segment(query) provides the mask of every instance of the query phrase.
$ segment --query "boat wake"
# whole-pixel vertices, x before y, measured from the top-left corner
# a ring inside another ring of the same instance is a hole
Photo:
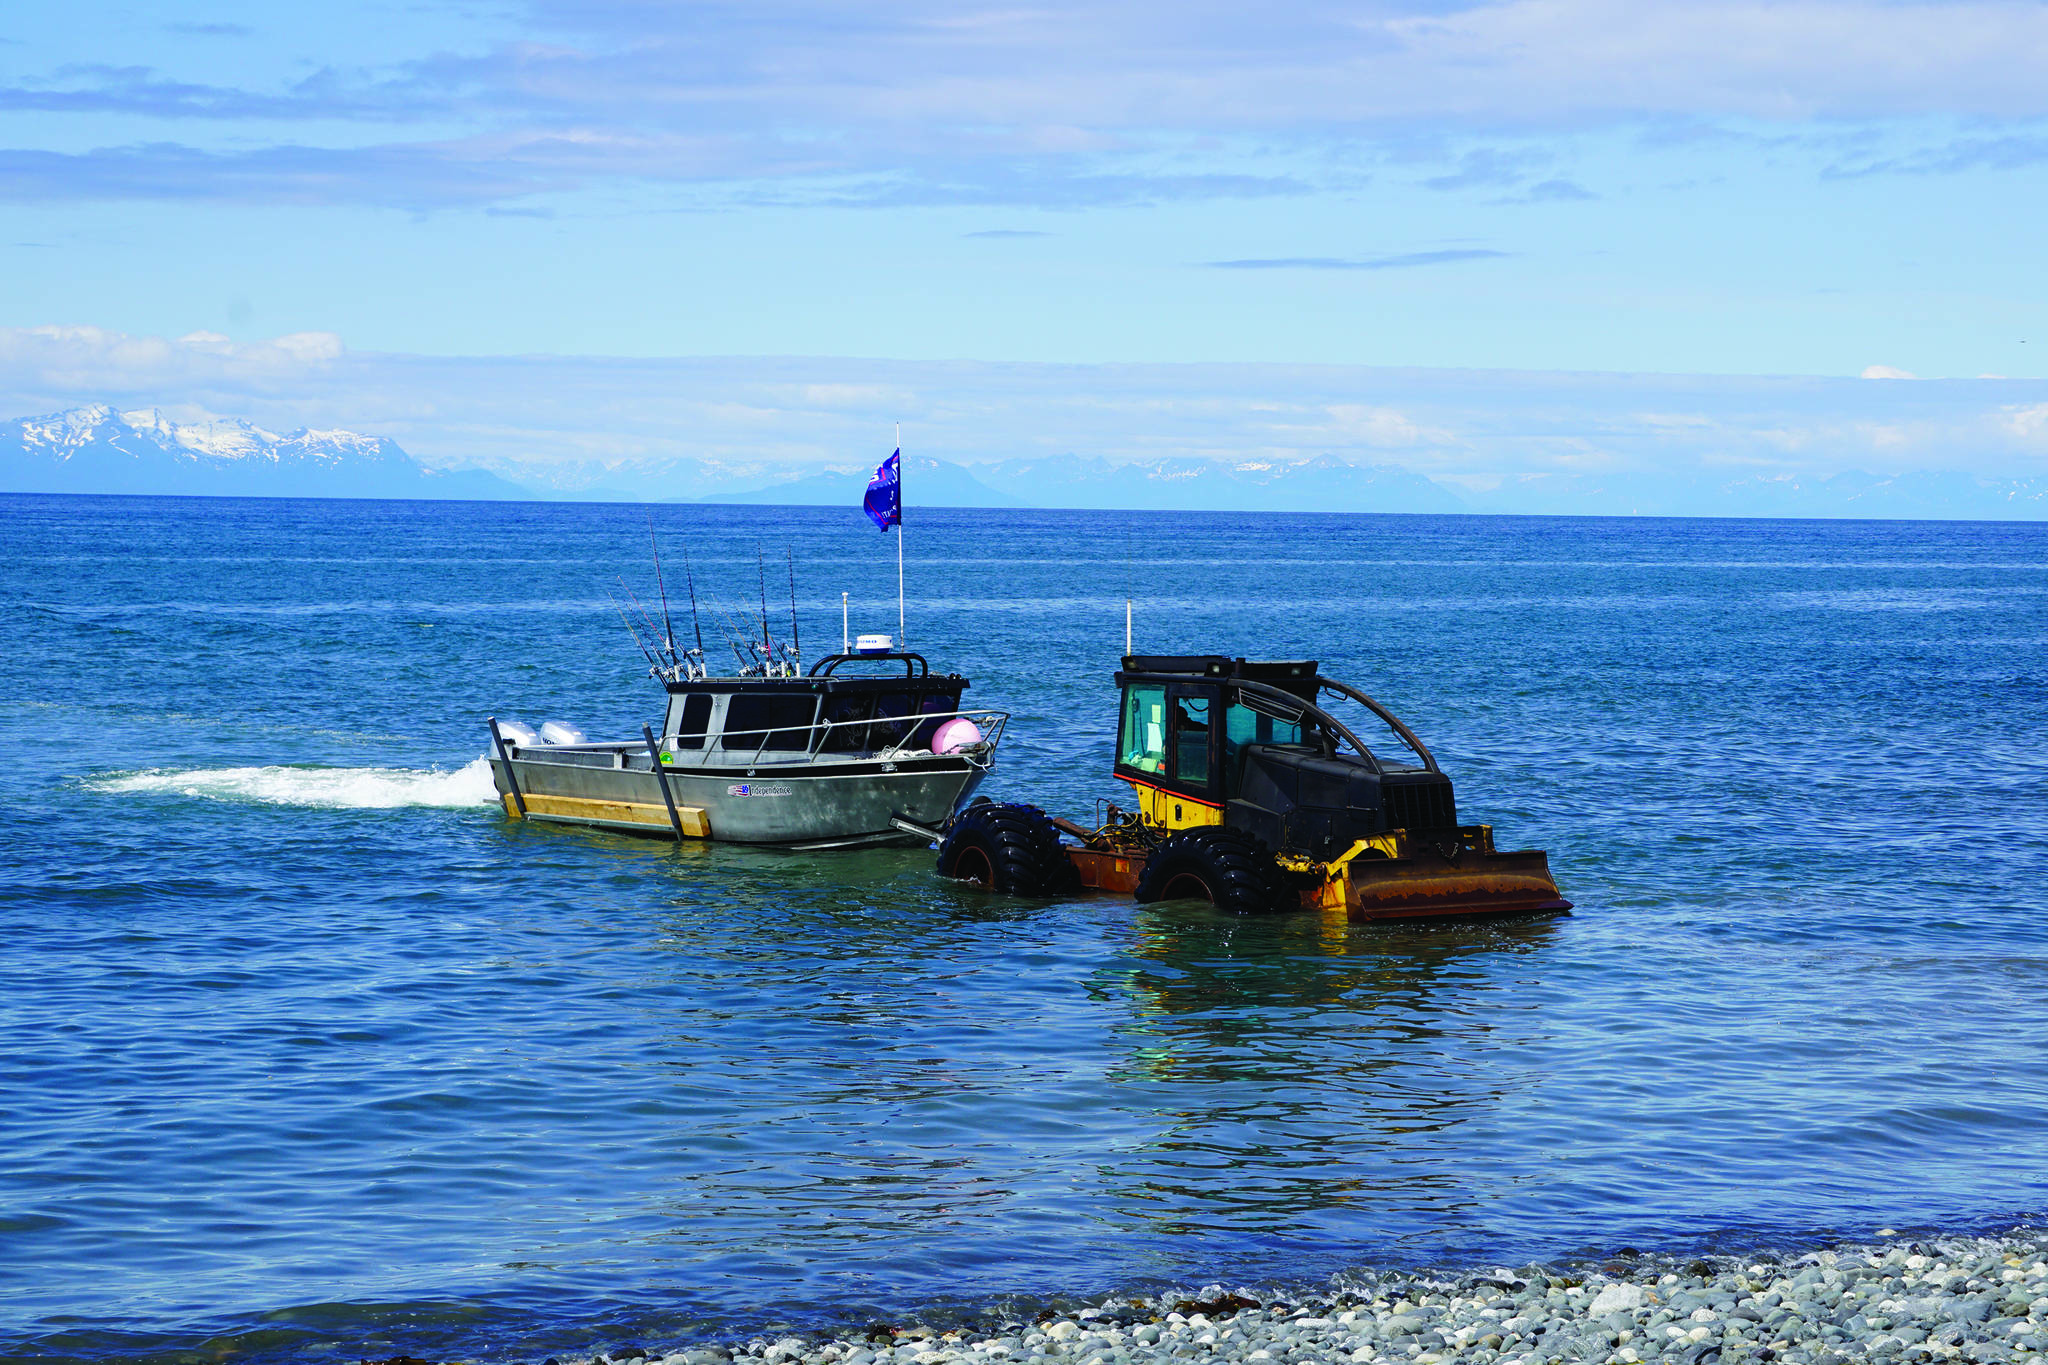
[[[88,782],[90,789],[106,793],[186,796],[226,801],[323,808],[383,809],[413,807],[456,808],[494,804],[497,800],[488,759],[480,757],[458,769],[346,768],[277,765],[273,766],[149,771],[105,777]]]

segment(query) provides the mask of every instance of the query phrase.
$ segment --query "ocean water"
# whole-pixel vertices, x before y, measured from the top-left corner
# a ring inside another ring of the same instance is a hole
[[[1167,1285],[1311,1286],[1378,1267],[1500,1265],[1616,1250],[1781,1249],[1880,1229],[1989,1230],[2039,1217],[2048,1192],[2048,525],[911,511],[908,640],[1015,717],[988,791],[1085,817],[1104,795],[1126,594],[1140,649],[1320,658],[1418,729],[1504,847],[1544,847],[1576,914],[1533,922],[1352,929],[1311,916],[1234,920],[1199,906],[1002,900],[938,882],[923,850],[801,854],[658,843],[507,822],[481,763],[487,714],[629,736],[660,704],[605,591],[653,602],[644,507],[4,497],[0,507],[0,1302],[0,1356],[28,1359],[535,1359],[552,1352],[967,1313]],[[787,547],[807,652],[837,643],[842,591],[856,631],[894,629],[894,548],[853,510],[655,508],[675,591],[687,549],[711,639],[788,614]]]

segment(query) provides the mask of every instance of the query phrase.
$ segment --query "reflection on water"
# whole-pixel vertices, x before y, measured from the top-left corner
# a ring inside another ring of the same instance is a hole
[[[1408,927],[1348,925],[1341,914],[1239,919],[1183,904],[1140,913],[1128,966],[1097,974],[1095,990],[1115,992],[1130,1004],[1134,1018],[1118,1030],[1128,1058],[1110,1076],[1156,1121],[1160,1131],[1122,1161],[1119,1207],[1136,1219],[1171,1209],[1160,1229],[1185,1235],[1230,1226],[1270,1234],[1378,1239],[1421,1206],[1455,1205],[1461,1197],[1442,1174],[1413,1159],[1417,1147],[1490,1110],[1516,1081],[1510,1058],[1517,1034],[1541,1026],[1540,1015],[1504,1008],[1519,956],[1539,952],[1555,932],[1549,919]],[[1390,1194],[1403,1211],[1395,1221],[1379,1215]]]

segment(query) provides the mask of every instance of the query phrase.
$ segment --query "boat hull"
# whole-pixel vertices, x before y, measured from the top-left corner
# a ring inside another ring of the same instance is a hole
[[[491,759],[494,781],[509,816],[542,822],[591,826],[667,838],[682,837],[738,843],[801,846],[918,841],[890,825],[894,815],[922,824],[941,824],[974,793],[986,770],[966,755],[911,755],[889,760],[863,758],[840,763],[759,764],[751,768],[665,765],[658,776],[645,754],[592,748],[545,755],[522,749],[517,757]]]

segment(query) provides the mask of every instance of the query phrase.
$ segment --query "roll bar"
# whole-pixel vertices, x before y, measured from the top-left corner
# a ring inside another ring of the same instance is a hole
[[[851,661],[896,660],[904,662],[906,679],[930,676],[929,665],[922,655],[912,652],[889,651],[880,653],[835,653],[819,660],[809,672],[809,677],[830,676],[840,664]]]
[[[1325,710],[1287,690],[1251,679],[1228,679],[1224,686],[1277,705],[1297,717],[1312,716],[1332,732],[1345,740],[1381,774],[1385,767],[1376,755],[1342,722]],[[1441,772],[1433,757],[1417,736],[1380,704],[1355,689],[1328,679],[1317,679],[1320,685],[1354,700],[1367,707],[1413,748],[1430,772]]]
[[[1319,676],[1317,680],[1320,686],[1347,697],[1373,712],[1410,746],[1423,761],[1427,769],[1432,772],[1441,771],[1427,747],[1414,732],[1382,705],[1357,689],[1333,679]]]

